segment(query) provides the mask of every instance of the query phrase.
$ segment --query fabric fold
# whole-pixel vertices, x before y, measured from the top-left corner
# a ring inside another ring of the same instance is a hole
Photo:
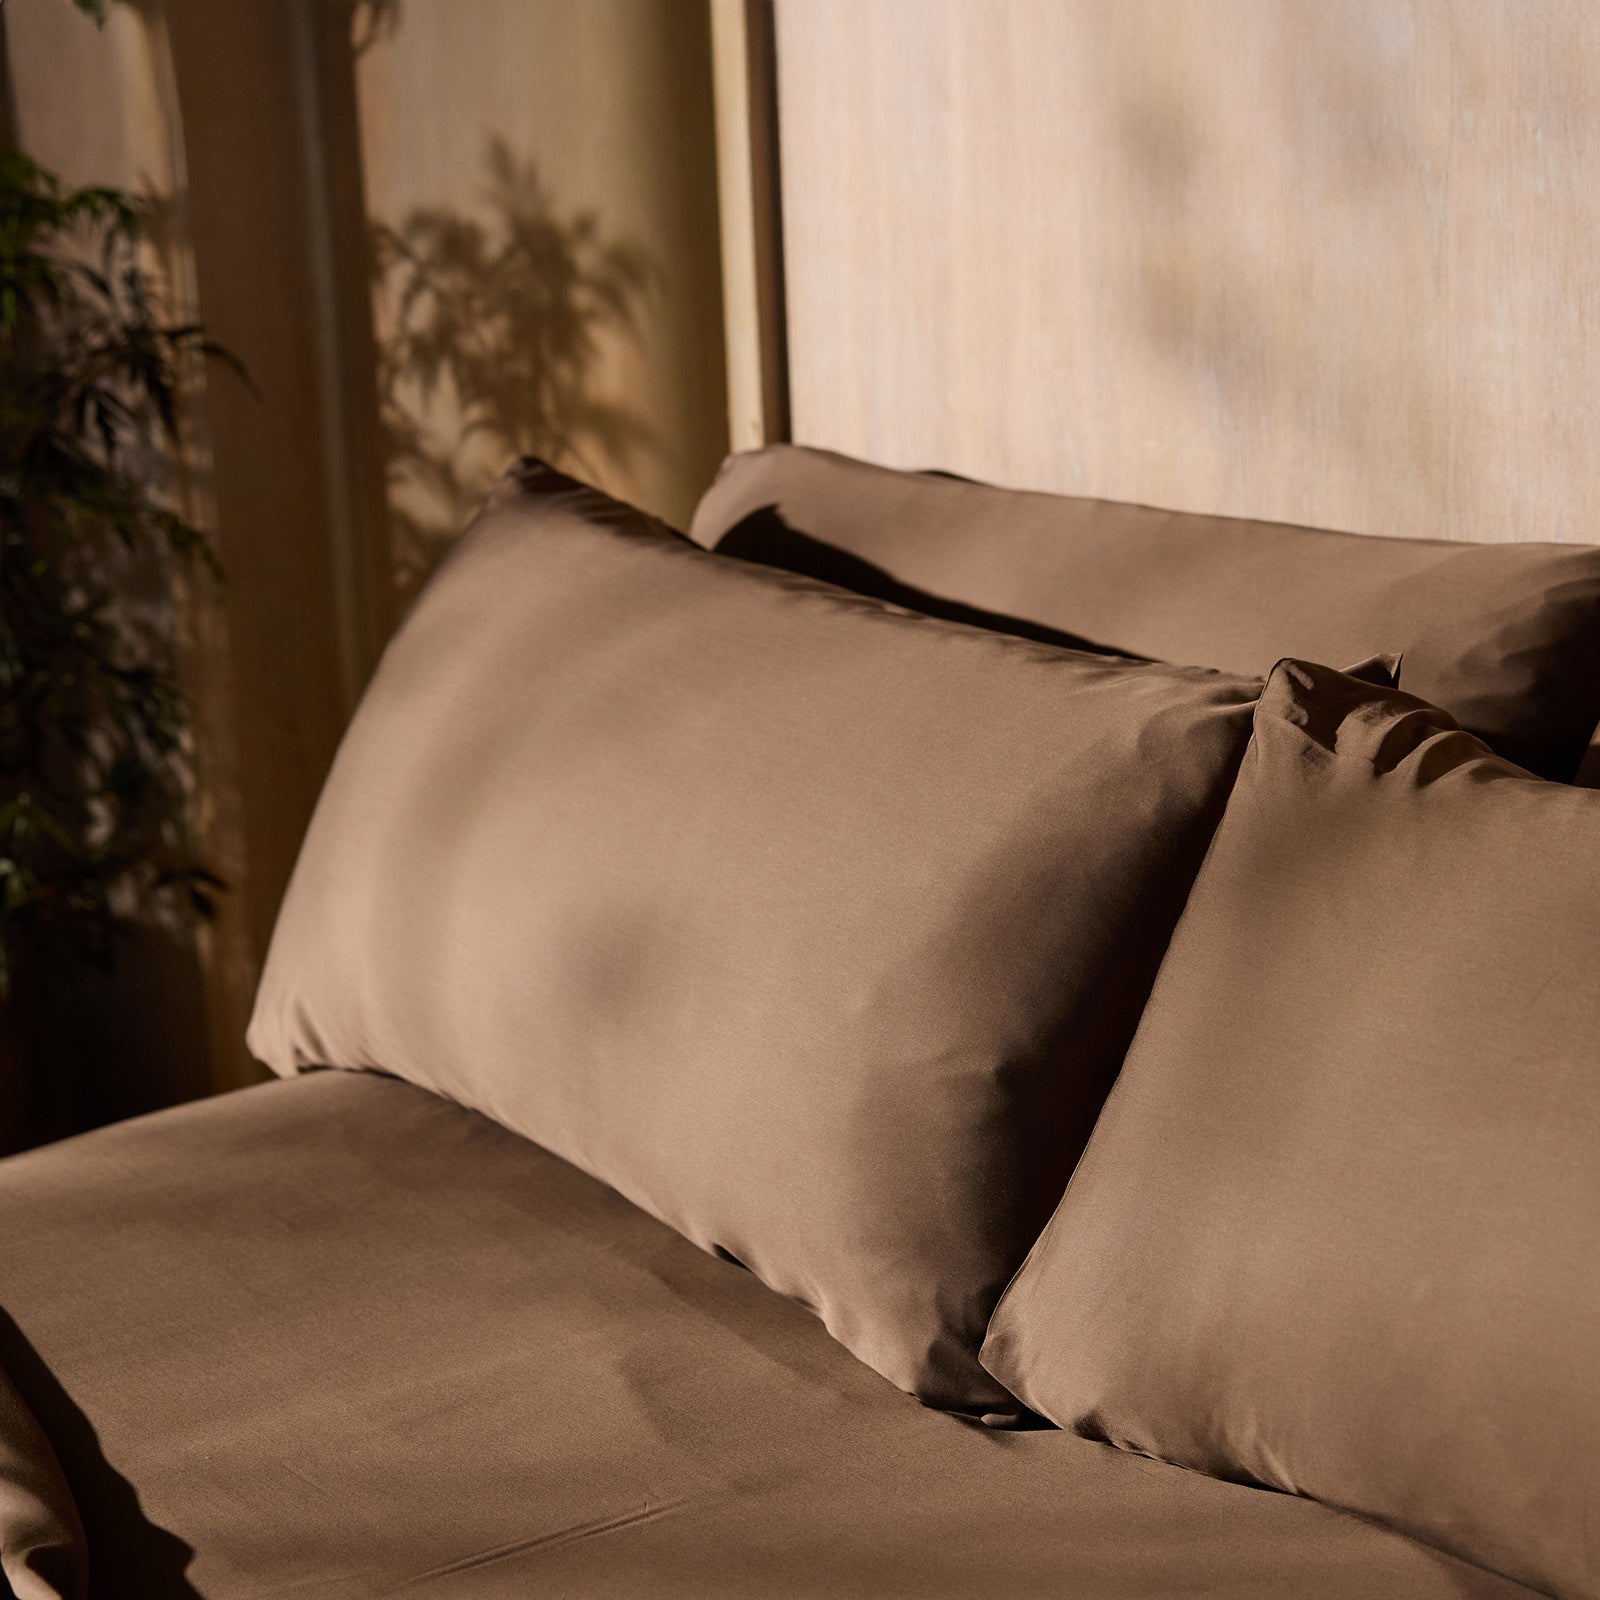
[[[86,1541],[77,1509],[48,1437],[8,1377],[0,1371],[0,1570],[18,1600],[80,1600],[87,1592],[88,1559]]]

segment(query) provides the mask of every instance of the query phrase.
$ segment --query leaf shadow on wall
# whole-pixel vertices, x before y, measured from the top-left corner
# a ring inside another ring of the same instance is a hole
[[[389,491],[394,577],[403,602],[414,594],[511,457],[530,453],[555,460],[593,478],[607,467],[624,468],[656,439],[639,412],[601,387],[600,369],[619,344],[639,343],[639,311],[657,273],[638,244],[609,236],[591,211],[562,215],[552,202],[535,161],[520,159],[497,137],[486,150],[485,208],[470,214],[436,206],[415,207],[397,226],[372,225],[372,266],[378,322],[377,380]]]

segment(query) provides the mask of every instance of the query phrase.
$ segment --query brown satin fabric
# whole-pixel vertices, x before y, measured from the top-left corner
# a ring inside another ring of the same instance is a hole
[[[1399,687],[1443,707],[1502,753],[1545,776],[1571,781],[1600,720],[1600,548],[1591,545],[1481,544],[1360,536],[1076,498],[1012,491],[937,475],[894,471],[807,447],[774,446],[732,456],[698,507],[690,533],[698,542],[934,611],[1080,640],[1103,649],[1263,676],[1284,655],[1342,663],[1384,651],[1404,652]],[[1591,761],[1584,780],[1600,783],[1600,766]]]
[[[1270,676],[1244,766],[1115,1091],[1059,1210],[997,1310],[983,1355],[992,1372],[1054,1421],[1151,1456],[1337,1503],[1563,1597],[1600,1594],[1600,945],[1600,794],[1542,782],[1490,754],[1431,706],[1291,661]]]
[[[8,1584],[15,1600],[79,1600],[87,1586],[87,1551],[79,1515],[48,1438],[4,1372],[0,1369],[0,1580],[0,1591]]]
[[[510,475],[396,636],[349,732],[315,816],[276,930],[249,1036],[253,1051],[281,1073],[316,1065],[377,1066],[473,1106],[603,1178],[646,1209],[812,1307],[855,1354],[932,1404],[1004,1416],[1017,1408],[976,1359],[992,1305],[1054,1205],[1122,1056],[1247,737],[1257,681],[1068,653],[904,613],[803,579],[709,554],[630,509],[530,461]]]
[[[177,1109],[0,1163],[0,1297],[11,1315],[0,1353],[57,1444],[84,1513],[103,1600],[261,1600],[261,1596],[427,1600],[775,1600],[906,1595],[925,1600],[1164,1600],[1176,1594],[1267,1600],[1510,1600],[1526,1591],[1327,1508],[1162,1467],[1053,1430],[998,1434],[919,1406],[844,1352],[812,1317],[524,1139],[422,1090],[378,1074],[316,1073]]]

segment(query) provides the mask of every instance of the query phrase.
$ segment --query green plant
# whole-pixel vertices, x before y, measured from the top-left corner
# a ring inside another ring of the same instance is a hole
[[[20,152],[0,153],[0,995],[8,988],[19,954],[48,928],[66,923],[97,956],[109,956],[117,931],[133,920],[169,920],[208,915],[218,881],[192,858],[188,840],[190,723],[178,683],[170,583],[180,562],[220,572],[206,538],[165,496],[166,461],[178,440],[178,397],[185,366],[217,351],[196,327],[165,324],[140,253],[142,209],[131,195],[108,188],[68,189]]]

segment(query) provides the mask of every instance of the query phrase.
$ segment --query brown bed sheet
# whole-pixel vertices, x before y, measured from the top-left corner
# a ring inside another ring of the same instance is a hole
[[[1055,1432],[994,1433],[921,1408],[834,1344],[816,1320],[733,1265],[704,1254],[582,1173],[477,1115],[381,1075],[320,1073],[167,1112],[0,1163],[0,1359],[52,1439],[87,1525],[96,1593],[108,1596],[784,1596],[1361,1597],[1512,1596],[1529,1592],[1311,1502],[1207,1479]]]

